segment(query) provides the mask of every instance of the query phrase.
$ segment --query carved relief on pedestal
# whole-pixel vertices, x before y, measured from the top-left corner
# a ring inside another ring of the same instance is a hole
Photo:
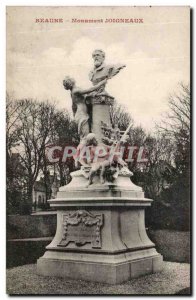
[[[101,228],[103,224],[103,214],[98,215],[94,215],[84,210],[78,211],[80,210],[76,211],[77,212],[63,214],[63,236],[61,241],[58,246],[63,246],[63,247],[67,246],[70,242],[72,242],[78,247],[85,245],[87,243],[91,243],[92,248],[101,248]]]

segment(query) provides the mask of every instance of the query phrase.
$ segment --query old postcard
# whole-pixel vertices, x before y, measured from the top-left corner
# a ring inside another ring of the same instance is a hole
[[[6,154],[7,172],[6,176],[7,208],[7,294],[14,295],[169,295],[191,294],[190,273],[190,204],[190,147],[191,143],[190,126],[191,115],[190,90],[190,39],[191,11],[189,6],[125,7],[8,6],[6,12],[7,73],[6,94]]]

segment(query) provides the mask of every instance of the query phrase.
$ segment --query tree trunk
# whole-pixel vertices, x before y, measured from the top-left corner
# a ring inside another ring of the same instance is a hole
[[[32,212],[33,196],[32,197],[33,193],[33,186],[30,182],[28,185],[27,194],[27,196],[23,204],[22,210],[22,214],[25,215],[30,215]]]

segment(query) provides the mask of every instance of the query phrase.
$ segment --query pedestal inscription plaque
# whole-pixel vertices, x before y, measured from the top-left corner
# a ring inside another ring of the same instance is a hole
[[[70,242],[74,242],[77,247],[82,246],[87,243],[91,243],[92,248],[101,248],[101,227],[103,224],[103,215],[94,215],[86,211],[82,210],[83,211],[77,211],[73,213],[65,214],[63,214],[63,237],[61,241],[58,246],[61,246],[66,247]]]

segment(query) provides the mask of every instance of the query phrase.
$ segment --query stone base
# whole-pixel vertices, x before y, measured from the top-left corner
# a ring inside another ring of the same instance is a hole
[[[144,219],[144,214],[145,200],[141,205],[141,199],[137,204],[132,202],[128,203],[125,207],[119,206],[120,203],[115,201],[112,206],[111,199],[109,207],[95,207],[75,207],[71,206],[57,211],[57,229],[56,234],[53,240],[46,248],[44,256],[39,259],[37,263],[37,271],[39,275],[64,277],[78,280],[82,280],[112,284],[116,284],[121,283],[136,277],[161,271],[162,265],[162,256],[158,254],[153,243],[151,242],[146,233]],[[100,226],[97,227],[97,221]],[[96,204],[95,200],[92,204]]]
[[[94,183],[89,187],[87,187],[87,179],[79,171],[72,174],[72,180],[69,185],[60,188],[56,198],[49,201],[51,206],[57,209],[57,228],[55,236],[53,240],[46,248],[46,253],[38,260],[37,267],[38,274],[48,276],[56,276],[102,283],[115,284],[119,283],[144,275],[160,271],[162,264],[162,256],[158,254],[153,243],[148,237],[145,228],[145,208],[151,205],[152,200],[144,198],[144,194],[141,188],[133,184],[130,179],[128,174],[124,174],[119,175],[115,182],[111,183],[100,184],[99,177],[95,178]]]
[[[38,260],[37,265],[38,274],[45,276],[52,276],[63,277],[72,279],[111,284],[118,284],[140,276],[150,274],[161,271],[162,267],[162,256],[156,253],[156,249],[150,249],[148,250],[144,250],[132,252],[124,254],[112,255],[102,255],[70,253],[61,253],[53,251],[47,251],[43,257]]]

